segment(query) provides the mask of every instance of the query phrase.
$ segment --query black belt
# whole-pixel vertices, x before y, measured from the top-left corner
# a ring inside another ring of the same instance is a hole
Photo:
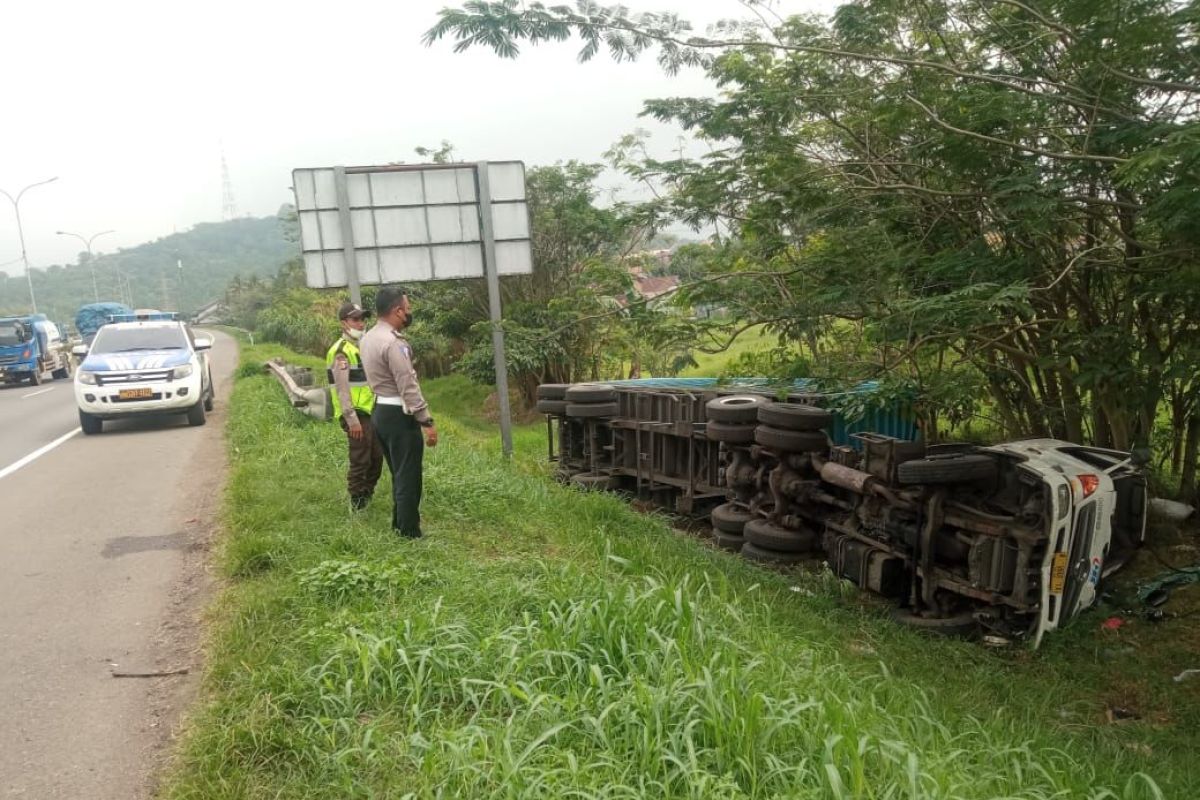
[[[354,367],[349,369],[348,374],[349,383],[359,383],[366,384],[367,380],[364,369],[360,367]],[[333,369],[327,369],[327,380],[332,386],[335,382]]]

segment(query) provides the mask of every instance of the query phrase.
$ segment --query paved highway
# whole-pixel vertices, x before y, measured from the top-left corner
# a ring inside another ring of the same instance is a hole
[[[109,422],[100,436],[82,436],[69,380],[0,389],[0,638],[0,697],[4,698],[6,720],[0,731],[0,798],[147,798],[179,710],[193,688],[198,667],[197,615],[203,594],[206,554],[224,478],[223,420],[237,350],[232,338],[217,333],[212,359],[218,406],[204,427],[189,427],[183,417]],[[113,672],[152,673],[189,669],[188,676],[116,678]]]

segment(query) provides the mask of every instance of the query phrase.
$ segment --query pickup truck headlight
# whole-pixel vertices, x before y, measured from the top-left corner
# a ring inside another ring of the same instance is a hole
[[[193,366],[190,364],[186,364],[174,368],[171,373],[172,381],[190,376],[193,372]]]
[[[98,381],[95,374],[93,372],[85,370],[78,370],[76,377],[80,383],[90,385],[96,385]]]

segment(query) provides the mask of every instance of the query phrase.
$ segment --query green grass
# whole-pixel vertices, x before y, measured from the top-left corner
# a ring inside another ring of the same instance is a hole
[[[680,373],[680,377],[716,377],[722,375],[729,365],[744,353],[778,347],[778,337],[765,333],[763,326],[757,326],[744,331],[728,349],[719,353],[706,353],[693,350],[693,356],[698,366],[687,368]]]
[[[883,610],[823,571],[776,574],[722,553],[609,495],[581,493],[548,481],[542,426],[519,429],[514,463],[500,461],[493,425],[478,418],[487,392],[454,378],[426,386],[443,441],[426,455],[425,540],[400,542],[389,534],[387,502],[378,501],[362,516],[349,514],[344,494],[344,434],[289,409],[278,387],[252,367],[274,352],[250,347],[232,398],[228,434],[234,467],[227,498],[227,535],[218,563],[227,581],[213,612],[204,698],[193,716],[162,795],[174,798],[1192,798],[1200,785],[1190,767],[1199,741],[1194,688],[1185,684],[1146,694],[1142,721],[1105,725],[1102,650],[1115,644],[1096,635],[1094,617],[1041,652],[1000,654],[969,643],[929,639],[891,625]]]

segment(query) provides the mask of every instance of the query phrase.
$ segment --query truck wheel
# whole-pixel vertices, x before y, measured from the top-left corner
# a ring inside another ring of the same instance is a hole
[[[980,626],[971,612],[962,613],[947,617],[919,616],[913,613],[911,609],[905,608],[895,610],[892,615],[893,620],[899,624],[913,628],[923,630],[945,636],[958,637],[968,637],[978,632]]]
[[[747,523],[756,518],[749,511],[735,507],[732,503],[727,503],[713,507],[710,518],[714,529],[719,532],[741,535]]]
[[[614,480],[611,476],[605,475],[594,475],[578,474],[570,477],[570,483],[579,488],[586,490],[611,490],[614,486]]]
[[[93,415],[80,410],[79,413],[80,426],[84,435],[91,435],[98,434],[102,432],[103,423],[101,419]]]
[[[811,529],[793,530],[776,525],[764,519],[754,519],[746,525],[743,534],[748,542],[759,549],[782,553],[806,553],[818,550],[818,536]]]
[[[755,423],[757,419],[758,409],[769,402],[767,397],[760,395],[730,395],[714,398],[706,403],[706,415],[708,420],[723,423]]]
[[[996,465],[992,458],[986,455],[971,453],[952,453],[903,462],[897,466],[897,478],[899,483],[907,485],[930,484],[954,484],[994,478],[996,474]]]
[[[724,442],[732,444],[748,444],[754,441],[755,426],[752,424],[726,423],[710,421],[705,424],[705,437],[712,441]]]
[[[584,418],[612,417],[618,414],[618,402],[600,402],[578,403],[568,401],[566,412],[567,417]]]
[[[771,403],[758,408],[757,417],[759,423],[781,429],[799,431],[817,431],[828,427],[833,422],[833,414],[827,410],[813,406],[795,403]]]
[[[214,405],[214,392],[210,390],[205,397],[203,405],[205,412],[212,412]]]
[[[597,383],[574,384],[564,391],[564,399],[572,404],[586,404],[616,402],[616,388],[609,384]]]
[[[714,541],[719,548],[725,550],[732,552],[740,552],[745,544],[745,540],[742,536],[714,529],[713,534]]]
[[[566,390],[570,388],[570,384],[540,384],[536,390],[536,398],[540,400],[564,401],[566,397]]]
[[[66,366],[52,371],[52,377],[55,379],[65,379],[70,378],[71,374],[69,362]]]
[[[565,415],[568,404],[566,400],[544,399],[539,399],[536,404],[536,410],[540,413],[561,416]]]
[[[755,429],[755,441],[765,447],[785,452],[793,452],[797,453],[826,451],[829,447],[829,442],[824,432],[818,431],[808,431],[788,430],[776,428],[770,426],[760,425]]]
[[[41,372],[37,365],[35,365],[34,369],[29,379],[31,385],[36,386],[41,385],[43,381]]]
[[[205,408],[203,402],[198,402],[187,411],[187,421],[190,426],[201,426],[205,424],[206,420]]]
[[[811,557],[803,553],[791,553],[762,549],[747,540],[740,552],[742,556],[751,560],[762,562],[780,564],[795,564],[800,563]]]

